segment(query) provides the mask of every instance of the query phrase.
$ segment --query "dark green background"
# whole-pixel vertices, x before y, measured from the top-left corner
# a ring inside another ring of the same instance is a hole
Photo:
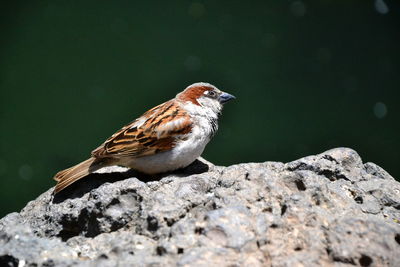
[[[400,47],[399,1],[385,1],[389,9],[388,13],[373,0],[344,1],[133,1],[51,1],[11,2],[1,7],[0,66],[0,216],[21,209],[27,202],[54,185],[52,177],[56,172],[87,158],[92,150],[123,125],[153,106],[171,98],[189,84],[199,81],[207,81],[237,96],[237,100],[227,105],[220,124],[220,131],[207,148],[204,157],[217,164],[224,165],[255,161],[290,161],[306,155],[315,154],[334,147],[345,146],[358,150],[364,161],[372,161],[380,165],[395,177],[400,177],[400,169],[398,161],[400,109],[398,104]]]

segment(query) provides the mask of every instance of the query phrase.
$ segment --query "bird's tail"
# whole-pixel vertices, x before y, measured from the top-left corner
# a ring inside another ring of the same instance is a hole
[[[53,179],[57,181],[54,191],[54,195],[80,179],[97,170],[105,166],[99,162],[94,158],[92,157],[74,166],[59,172],[55,175]]]

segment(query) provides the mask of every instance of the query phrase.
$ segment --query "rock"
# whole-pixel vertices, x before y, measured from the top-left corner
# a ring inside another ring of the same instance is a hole
[[[80,181],[54,197],[51,189],[32,201],[19,213],[11,213],[0,220],[0,266],[174,266],[319,266],[347,265],[368,266],[400,266],[400,184],[381,168],[371,162],[363,164],[358,154],[351,149],[337,148],[315,156],[310,156],[285,164],[277,162],[251,163],[222,167],[203,161],[197,161],[185,169],[173,173],[150,177],[130,171],[106,173],[117,169],[111,168],[104,173],[94,174]]]

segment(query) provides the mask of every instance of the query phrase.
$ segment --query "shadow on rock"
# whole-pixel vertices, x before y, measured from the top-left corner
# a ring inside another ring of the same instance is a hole
[[[182,177],[206,172],[210,169],[208,165],[196,159],[192,164],[182,169],[172,172],[156,175],[147,175],[139,172],[132,169],[124,172],[102,173],[94,173],[87,176],[79,180],[55,195],[54,196],[52,202],[56,204],[64,201],[68,199],[80,198],[86,193],[91,191],[99,187],[105,183],[111,183],[129,178],[135,177],[143,182],[157,181],[161,179],[166,176],[173,174]]]
[[[209,166],[203,162],[199,160],[196,160],[188,166],[182,169],[181,169],[171,173],[174,173],[175,175],[182,176],[186,176],[195,174],[199,174],[210,171],[209,170]]]

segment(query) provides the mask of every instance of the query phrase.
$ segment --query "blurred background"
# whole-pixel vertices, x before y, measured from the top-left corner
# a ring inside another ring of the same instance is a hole
[[[122,126],[152,107],[173,97],[192,82],[207,81],[235,95],[237,99],[226,106],[217,135],[205,150],[204,157],[217,165],[229,165],[242,162],[282,161],[287,162],[307,155],[316,154],[335,147],[344,146],[355,149],[365,161],[375,162],[395,177],[400,178],[399,149],[400,108],[398,104],[400,77],[400,2],[395,0],[336,0],[230,1],[45,1],[12,1],[2,4],[0,22],[0,218],[11,211],[18,211],[28,202],[55,184],[51,177],[57,172],[88,158],[91,151]]]

